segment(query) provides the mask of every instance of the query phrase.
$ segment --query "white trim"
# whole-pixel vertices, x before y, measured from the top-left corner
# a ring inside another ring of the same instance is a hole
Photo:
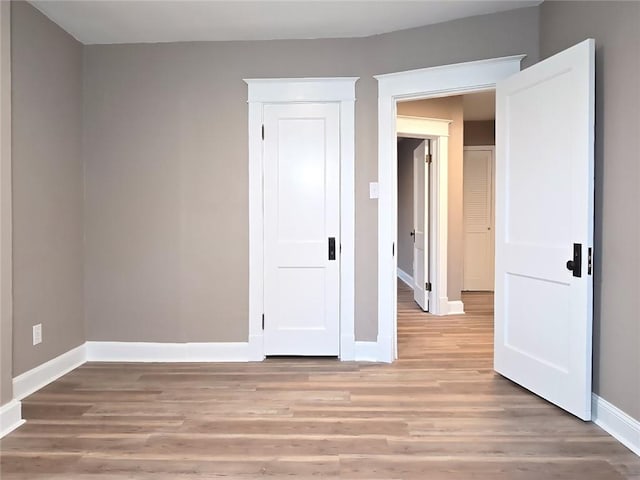
[[[355,341],[355,360],[357,361],[380,362],[385,360],[380,358],[380,346],[378,342],[366,341]]]
[[[411,276],[399,267],[397,269],[397,274],[398,278],[402,281],[409,287],[413,290],[414,287],[413,282],[413,277]]]
[[[594,393],[592,395],[592,421],[637,455],[640,456],[640,422]]]
[[[90,341],[86,343],[87,361],[108,362],[246,362],[254,360],[262,360],[262,356],[256,357],[255,347],[250,342],[182,343],[125,342],[106,342]]]
[[[417,136],[419,138],[436,136],[437,137],[449,137],[449,127],[453,120],[397,115],[396,136],[409,137]]]
[[[327,78],[276,78],[254,79],[243,79],[249,85],[248,94],[248,103],[303,102],[332,102],[355,101],[355,91],[354,86],[359,77],[329,77]]]
[[[340,176],[341,257],[340,282],[340,359],[347,360],[354,356],[355,307],[355,83],[359,77],[337,77],[330,78],[256,79],[244,79],[248,86],[249,124],[249,305],[249,331],[254,359],[264,358],[262,319],[264,308],[263,285],[264,281],[263,210],[263,169],[261,128],[263,103],[292,102],[340,102],[340,153],[341,157]]]
[[[448,310],[447,314],[450,315],[458,315],[465,314],[463,301],[459,300],[457,301],[448,301]]]
[[[374,76],[378,81],[378,176],[379,189],[378,212],[378,342],[383,352],[381,356],[390,361],[396,357],[397,341],[396,337],[397,291],[396,257],[392,255],[393,245],[397,243],[397,191],[396,130],[397,100],[437,97],[487,90],[495,88],[496,82],[518,72],[523,55],[513,56]],[[444,302],[443,297],[438,297],[437,302]]]
[[[83,344],[13,378],[13,395],[15,400],[21,400],[78,367],[86,362],[86,351],[85,344]]]
[[[21,402],[12,398],[12,400],[0,407],[0,438],[2,438],[26,422],[22,419],[21,410]]]

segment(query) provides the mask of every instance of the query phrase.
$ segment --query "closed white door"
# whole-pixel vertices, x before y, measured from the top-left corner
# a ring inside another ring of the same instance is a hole
[[[264,330],[264,349],[266,355],[317,355],[334,356],[339,354],[339,316],[340,228],[339,201],[340,143],[339,103],[322,104],[281,104],[264,106],[264,216],[265,268],[264,301],[265,307]]]
[[[495,311],[495,367],[496,371],[584,420],[591,419],[592,315],[592,275],[590,262],[593,236],[593,219],[594,71],[594,40],[586,40],[497,84],[496,153],[496,276]]]
[[[429,295],[431,288],[429,284],[429,254],[428,243],[429,237],[428,233],[429,191],[429,140],[425,140],[418,145],[413,154],[414,172],[414,209],[414,239],[413,262],[414,296],[416,303],[425,311],[429,311]]]
[[[493,214],[493,149],[478,147],[476,148],[465,148],[464,153],[463,178],[463,217],[464,239],[463,276],[463,289],[470,291],[492,291],[494,287],[494,257]]]

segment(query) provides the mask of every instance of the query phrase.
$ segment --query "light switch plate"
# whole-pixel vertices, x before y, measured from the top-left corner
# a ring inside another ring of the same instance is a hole
[[[41,344],[42,340],[42,324],[38,324],[33,326],[33,345]]]
[[[379,186],[378,182],[370,182],[369,186],[370,188],[370,199],[378,199],[379,197]]]

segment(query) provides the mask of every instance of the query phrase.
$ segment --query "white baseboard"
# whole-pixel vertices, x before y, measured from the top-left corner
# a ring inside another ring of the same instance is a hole
[[[356,360],[356,344],[355,339],[353,334],[349,335],[345,335],[341,336],[340,342],[340,361],[352,361]]]
[[[263,358],[258,351],[258,340],[254,338],[254,342],[177,343],[127,342],[108,342],[92,341],[86,342],[87,352],[87,361],[108,362],[246,362]]]
[[[593,422],[619,441],[637,455],[640,456],[640,422],[605,400],[594,393],[592,396],[592,416]]]
[[[448,301],[448,314],[451,315],[465,314],[464,308],[464,305],[462,301]]]
[[[264,350],[264,339],[262,334],[258,335],[249,335],[248,352],[248,361],[262,361],[265,359]]]
[[[81,365],[86,362],[86,356],[85,343],[44,363],[14,378],[13,379],[13,391],[14,399],[21,400]]]
[[[378,342],[372,341],[356,341],[354,351],[354,361],[360,361],[379,362],[379,356],[380,350]]]
[[[398,266],[397,270],[397,274],[398,278],[402,281],[409,287],[412,289],[414,288],[413,279],[413,277],[400,268]]]
[[[0,408],[0,438],[2,438],[14,430],[26,421],[22,419],[21,412],[21,402],[14,399],[1,407]]]
[[[385,363],[392,363],[395,359],[391,338],[378,336],[377,341],[355,341],[355,361],[365,361]]]

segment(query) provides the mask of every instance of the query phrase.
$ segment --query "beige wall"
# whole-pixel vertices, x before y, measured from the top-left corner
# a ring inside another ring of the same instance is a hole
[[[0,406],[12,400],[12,285],[11,262],[12,258],[11,223],[11,93],[10,4],[6,2],[0,2],[0,148],[0,319]]]
[[[403,138],[398,143],[397,151],[398,165],[398,229],[397,233],[398,243],[398,255],[397,259],[398,267],[410,276],[413,276],[413,255],[414,241],[410,233],[413,229],[414,205],[413,193],[414,185],[413,165],[414,159],[414,151],[423,140],[408,138]]]
[[[464,121],[464,146],[484,146],[495,145],[495,120],[484,120],[480,121]]]
[[[360,76],[356,89],[356,339],[375,340],[377,335],[377,202],[368,198],[368,183],[377,180],[377,86],[374,74],[522,53],[527,54],[529,64],[538,58],[538,8],[532,8],[473,18],[363,39],[248,42],[213,42],[143,45],[86,46],[84,50],[84,137],[86,196],[86,299],[88,339],[95,340],[201,341],[246,341],[248,329],[248,261],[247,92],[243,77]]]
[[[463,155],[463,132],[464,128],[462,96],[455,96],[441,98],[399,103],[397,110],[399,115],[415,116],[451,120],[449,131],[449,146],[448,169],[449,180],[448,211],[448,280],[447,291],[449,300],[460,300],[463,280],[463,226],[462,203],[463,184],[462,177]]]
[[[82,78],[82,45],[26,2],[13,2],[12,6],[13,166],[13,260],[14,273],[13,376],[18,375],[84,342],[83,279],[83,194],[81,146]],[[43,343],[32,347],[32,325],[42,323]]]
[[[557,2],[543,2],[541,10],[541,32],[540,43],[542,54],[546,57],[590,37],[596,39],[596,165],[594,285],[595,302],[594,323],[594,392],[640,421],[640,320],[640,227],[640,191],[638,187],[640,181],[640,72],[640,2]]]

